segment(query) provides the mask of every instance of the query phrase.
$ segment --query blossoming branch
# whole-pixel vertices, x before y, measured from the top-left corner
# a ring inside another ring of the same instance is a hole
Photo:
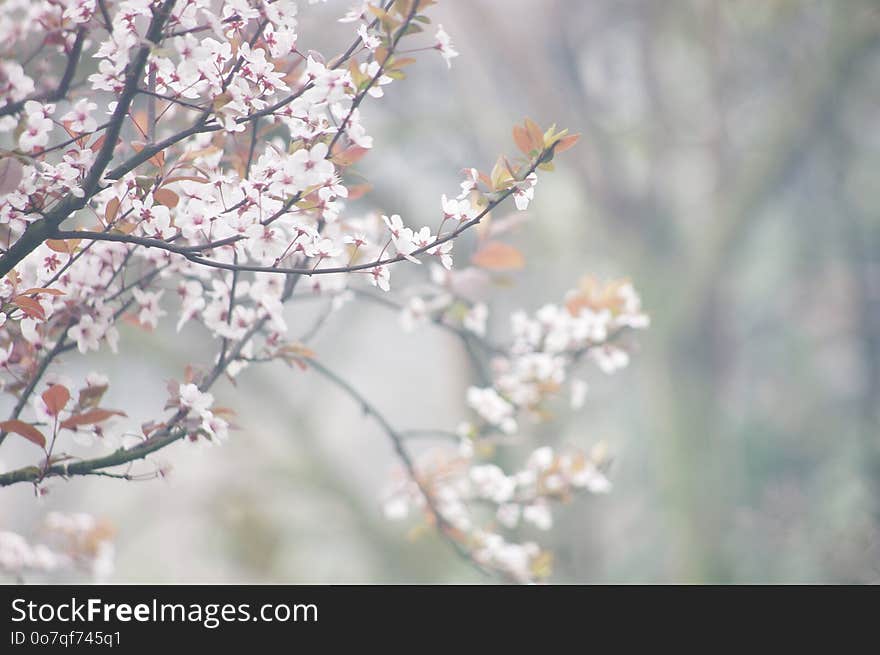
[[[524,433],[523,418],[545,419],[544,404],[568,386],[573,405],[582,404],[587,385],[572,373],[587,358],[608,373],[628,363],[627,350],[616,341],[624,331],[648,325],[631,284],[586,280],[561,303],[510,317],[513,342],[501,345],[487,340],[488,306],[469,297],[466,272],[521,269],[524,255],[504,240],[505,226],[491,212],[507,202],[524,211],[534,196],[539,173],[553,171],[553,160],[578,140],[566,130],[542,129],[530,119],[512,129],[517,156],[501,156],[489,171],[465,167],[460,189],[425,205],[435,218],[423,226],[391,211],[352,215],[345,203],[370,192],[355,169],[376,145],[359,111],[363,103],[378,101],[417,64],[412,54],[436,50],[449,67],[458,54],[448,33],[427,14],[434,0],[364,1],[339,19],[352,38],[346,51],[328,57],[309,48],[309,35],[298,32],[298,5],[291,0],[10,0],[0,7],[0,272],[0,369],[12,409],[0,426],[0,445],[10,436],[33,443],[35,462],[0,474],[0,487],[29,482],[39,496],[50,491],[52,481],[99,475],[133,482],[168,474],[149,457],[176,442],[219,443],[228,438],[234,410],[218,406],[210,389],[223,377],[233,379],[247,366],[278,360],[326,377],[367,408],[390,438],[407,474],[387,497],[387,514],[399,518],[416,510],[473,565],[517,581],[531,581],[549,573],[549,556],[534,544],[513,542],[512,532],[521,520],[545,529],[551,525],[549,505],[581,490],[599,493],[608,490],[604,455],[536,449],[520,472],[507,473],[490,461],[500,438]],[[428,321],[456,333],[485,371],[482,380],[464,393],[474,416],[460,425],[443,457],[423,463],[409,451],[408,437],[307,345],[308,337],[294,338],[285,307],[304,293],[329,299],[321,325],[346,302],[377,302],[397,311],[408,330]],[[83,380],[69,379],[64,362],[105,348],[116,353],[126,345],[117,325],[123,320],[150,331],[164,319],[214,339],[213,360],[189,365],[168,388],[168,401],[150,421],[134,425],[124,407],[106,407],[103,398],[113,381],[96,371]],[[396,267],[418,265],[428,269],[427,291],[390,296]],[[28,568],[38,559],[18,537],[0,539],[0,560]],[[459,236],[480,226],[478,244],[469,261],[453,252]]]

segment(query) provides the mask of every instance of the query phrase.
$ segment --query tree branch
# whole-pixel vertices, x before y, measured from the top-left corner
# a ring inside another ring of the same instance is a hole
[[[179,410],[167,421],[166,425],[143,442],[130,448],[121,448],[107,456],[53,465],[44,469],[34,466],[25,467],[0,474],[0,488],[22,482],[36,483],[48,477],[86,475],[102,469],[111,468],[142,459],[148,455],[169,445],[186,436],[187,432],[178,425],[186,416],[186,412]],[[269,319],[267,314],[251,326],[245,334],[225,356],[219,357],[213,368],[204,378],[199,386],[200,391],[207,392],[225,371],[230,363],[240,358],[242,351],[254,336],[262,331]],[[281,299],[285,303],[292,295],[300,276],[290,276]],[[159,269],[155,269],[152,274],[157,273]]]
[[[96,190],[105,169],[112,159],[118,137],[132,101],[135,95],[150,53],[151,46],[146,44],[140,47],[128,68],[124,87],[106,132],[104,144],[96,156],[95,161],[82,185],[82,197],[70,193],[42,218],[29,225],[21,236],[6,252],[0,259],[0,277],[4,276],[29,254],[45,241],[58,226],[73,213],[85,206]],[[161,30],[168,18],[176,0],[166,0],[153,16],[145,38],[149,43],[156,44],[161,40]]]
[[[442,537],[451,545],[458,554],[485,575],[490,575],[489,571],[473,557],[469,550],[452,536],[459,531],[444,516],[439,510],[433,497],[419,475],[416,467],[404,444],[405,437],[395,429],[380,411],[364,396],[347,381],[313,358],[306,358],[310,366],[323,377],[342,390],[359,405],[364,413],[375,420],[390,440],[394,450],[406,469],[408,476],[418,487]]]
[[[28,101],[49,102],[54,102],[63,98],[68,92],[80,60],[87,30],[81,26],[76,33],[76,37],[68,57],[67,64],[58,85],[54,90],[34,95],[18,101],[7,104],[0,108],[0,117],[20,112]]]
[[[244,238],[238,235],[210,243],[193,246],[176,246],[168,241],[126,234],[83,231],[54,231],[46,238],[67,239],[89,239],[129,243],[165,250],[186,257],[191,262],[210,267],[230,271],[261,272],[294,275],[305,275],[310,277],[314,275],[356,272],[403,261],[408,258],[400,254],[366,263],[336,267],[314,268],[307,266],[289,267],[266,266],[243,264],[232,264],[216,261],[199,255],[198,253],[237,242]],[[455,238],[468,229],[479,224],[484,217],[514,193],[517,186],[513,185],[488,204],[478,215],[444,235],[440,235],[431,243],[412,251],[408,256],[420,255]],[[535,171],[553,150],[552,146],[540,154],[522,177],[520,181]],[[284,213],[293,203],[289,201],[284,208],[265,221],[266,225]]]
[[[344,134],[353,115],[370,90],[378,81],[384,73],[385,65],[391,58],[396,49],[399,42],[406,32],[410,24],[413,20],[418,10],[419,0],[413,0],[409,13],[392,39],[387,50],[387,54],[374,75],[369,81],[365,88],[360,91],[354,99],[348,112],[330,143],[328,150],[331,152],[343,133]]]
[[[51,350],[44,356],[27,385],[22,391],[8,419],[17,419],[20,415],[40,380],[50,364],[57,355],[64,350],[65,342],[67,331],[66,327],[63,332]],[[0,431],[0,446],[8,435],[6,431]]]

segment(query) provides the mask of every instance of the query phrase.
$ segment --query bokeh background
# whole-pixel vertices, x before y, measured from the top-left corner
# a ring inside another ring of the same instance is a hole
[[[526,116],[583,133],[582,141],[540,179],[527,222],[512,240],[527,255],[528,267],[491,291],[492,328],[503,332],[506,312],[557,300],[585,274],[632,278],[654,323],[637,336],[631,367],[610,377],[588,369],[591,393],[583,410],[535,430],[535,443],[591,445],[604,440],[614,457],[611,495],[579,498],[556,511],[556,526],[540,539],[556,552],[554,582],[868,583],[880,580],[880,9],[875,1],[782,0],[504,0],[445,0],[431,10],[462,53],[449,72],[437,53],[422,53],[407,80],[385,87],[386,99],[365,103],[364,118],[378,145],[360,166],[376,189],[354,209],[374,207],[401,214],[414,226],[433,222],[441,193],[456,193],[461,167],[489,168],[500,151],[514,152],[509,128]],[[50,509],[88,511],[111,520],[118,530],[115,582],[485,582],[435,537],[383,519],[380,500],[398,465],[383,434],[344,396],[315,375],[280,365],[243,372],[236,388],[224,383],[214,394],[238,411],[239,430],[223,448],[194,449],[179,444],[161,455],[174,469],[165,482],[127,483],[98,479],[54,484],[51,495],[37,502],[26,487],[2,491],[0,523],[25,534]],[[474,375],[457,339],[430,327],[405,334],[396,314],[374,304],[352,303],[331,318],[311,343],[320,358],[362,390],[401,428],[453,428],[466,414],[463,393]],[[71,362],[69,371],[104,370],[117,382],[105,403],[150,418],[165,400],[164,382],[211,352],[196,327],[176,335],[171,322],[151,335],[123,327],[124,355]],[[323,6],[302,5],[300,46],[335,53],[350,39],[350,27],[332,22],[348,4],[334,0]],[[322,301],[303,301],[288,308],[288,322],[304,334],[322,310]],[[394,280],[418,283],[420,272],[400,271]],[[17,464],[18,452],[3,452],[4,464]]]

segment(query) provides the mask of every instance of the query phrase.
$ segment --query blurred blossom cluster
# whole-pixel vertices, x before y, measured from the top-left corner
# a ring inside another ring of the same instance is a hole
[[[40,534],[46,542],[30,543],[21,535],[11,532],[0,532],[0,571],[20,579],[27,574],[58,574],[71,571],[83,573],[96,580],[105,580],[112,574],[114,567],[113,529],[106,523],[84,513],[66,514],[51,511],[45,518]]]
[[[531,317],[521,310],[510,317],[514,341],[504,350],[490,344],[484,344],[492,354],[492,384],[484,387],[472,386],[467,391],[467,401],[478,420],[461,424],[457,431],[459,439],[457,447],[428,454],[419,472],[420,480],[403,482],[386,500],[385,515],[399,519],[407,517],[411,506],[439,514],[449,523],[447,535],[464,545],[478,563],[499,570],[516,581],[532,581],[549,574],[548,555],[532,542],[516,543],[502,535],[502,527],[512,531],[522,521],[545,531],[552,526],[551,501],[568,501],[574,492],[606,493],[611,486],[603,471],[605,454],[599,448],[589,456],[580,451],[556,453],[551,447],[540,447],[527,458],[524,469],[508,473],[494,463],[486,463],[484,454],[493,452],[500,439],[521,433],[520,416],[537,423],[549,418],[548,403],[567,387],[574,407],[582,405],[585,383],[569,374],[585,356],[608,374],[628,364],[626,349],[613,343],[625,330],[647,328],[649,319],[642,311],[640,300],[629,281],[604,283],[587,276],[578,288],[567,293],[563,305],[545,305]],[[427,317],[442,321],[443,304]],[[478,519],[489,506],[489,524]],[[428,497],[434,499],[437,508],[426,507]],[[463,328],[468,329],[466,313]]]

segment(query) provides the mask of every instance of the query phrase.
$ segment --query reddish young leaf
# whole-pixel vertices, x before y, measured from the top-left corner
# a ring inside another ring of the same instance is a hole
[[[134,113],[131,117],[136,127],[141,134],[144,135],[148,134],[149,129],[148,126],[148,117],[146,111],[141,110]]]
[[[46,405],[51,415],[56,416],[63,410],[70,398],[70,392],[64,385],[54,384],[42,394],[42,398]]]
[[[507,244],[496,241],[490,241],[480,248],[471,258],[472,263],[484,269],[497,271],[522,269],[525,265],[525,258],[519,250]]]
[[[348,166],[353,164],[360,160],[369,150],[369,149],[358,146],[350,146],[344,150],[335,154],[331,157],[331,161],[341,166]]]
[[[531,142],[532,148],[540,150],[543,146],[543,133],[537,124],[529,118],[525,118],[525,127],[528,133]]]
[[[316,355],[315,351],[300,342],[292,342],[279,348],[278,353],[282,355],[282,357],[294,356],[298,356],[310,358],[314,358]]]
[[[96,153],[102,148],[106,140],[106,134],[102,133],[90,147],[91,150]]]
[[[580,139],[580,134],[573,134],[564,137],[560,139],[556,143],[554,150],[554,154],[558,154],[572,147]]]
[[[380,65],[384,65],[384,63],[388,56],[388,50],[383,46],[379,46],[374,52],[374,60],[378,62]]]
[[[139,319],[137,314],[127,313],[121,316],[120,319],[123,322],[136,328],[144,329],[148,332],[152,331],[152,326],[147,324],[148,325],[143,324]]]
[[[176,207],[179,201],[179,196],[175,192],[165,188],[159,188],[153,192],[153,197],[156,202],[169,208],[173,208]]]
[[[29,317],[41,320],[45,320],[45,312],[40,304],[36,299],[21,295],[13,298],[12,302],[17,306]]]
[[[46,294],[58,296],[66,293],[57,289],[37,287],[39,288],[31,288],[19,294],[27,296],[34,294]]]
[[[164,151],[160,151],[150,157],[148,161],[153,164],[158,168],[163,168],[165,160],[165,155]]]
[[[74,415],[61,422],[60,427],[68,429],[74,429],[82,425],[89,425],[102,422],[114,416],[127,416],[124,412],[114,410],[110,410],[98,408],[87,411],[83,413]]]
[[[79,391],[78,402],[78,406],[81,408],[96,407],[108,388],[107,385],[96,385],[83,388]]]
[[[118,213],[121,204],[119,198],[113,197],[107,204],[105,210],[105,218],[108,223],[112,223],[115,219]]]
[[[118,232],[125,234],[129,234],[134,231],[138,224],[131,222],[123,222],[115,225],[113,231]]]
[[[164,151],[160,151],[152,155],[148,160],[149,162],[160,168],[163,166],[165,159]],[[129,143],[136,153],[140,153],[145,148],[147,144],[141,141],[133,141]]]
[[[53,251],[69,255],[73,253],[81,241],[81,239],[67,239],[63,240],[49,239],[44,243]]]
[[[348,200],[351,201],[355,200],[363,196],[367,193],[372,189],[372,185],[368,184],[359,184],[348,187]]]
[[[20,435],[33,443],[43,448],[46,446],[46,437],[34,426],[17,419],[12,419],[6,421],[0,422],[0,430]]]
[[[78,137],[80,133],[73,130],[71,128],[73,121],[63,121],[62,126],[67,133],[70,137],[74,138]]]
[[[526,129],[519,125],[514,125],[513,130],[513,138],[520,151],[527,155],[533,149],[529,135]]]

